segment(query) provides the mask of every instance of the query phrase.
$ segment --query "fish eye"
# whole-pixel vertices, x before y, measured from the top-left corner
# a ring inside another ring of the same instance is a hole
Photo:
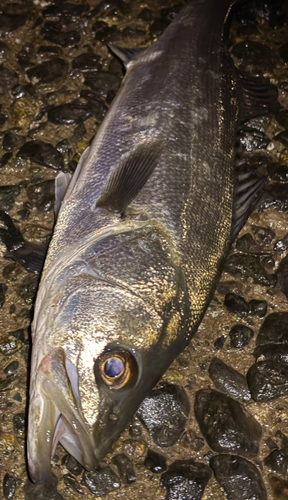
[[[124,364],[123,360],[118,357],[109,357],[105,362],[103,368],[104,373],[107,378],[113,378],[121,376],[125,368],[125,364]]]
[[[127,385],[135,377],[136,371],[136,362],[128,351],[116,350],[118,351],[111,351],[107,352],[102,355],[97,363],[99,371],[102,381],[106,384],[112,389],[118,390]],[[95,371],[98,371],[95,366]]]

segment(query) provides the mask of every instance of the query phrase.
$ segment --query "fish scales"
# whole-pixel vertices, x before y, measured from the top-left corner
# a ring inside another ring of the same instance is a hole
[[[63,206],[48,255],[48,263],[54,260],[54,253],[58,256],[63,245],[65,258],[68,245],[76,247],[85,235],[110,226],[121,225],[125,232],[125,222],[113,219],[107,214],[100,214],[94,209],[96,200],[111,170],[115,168],[121,157],[131,150],[141,135],[159,135],[164,146],[159,165],[132,205],[143,211],[150,219],[158,222],[170,233],[177,250],[200,265],[199,274],[203,276],[203,267],[207,271],[207,264],[203,260],[206,239],[213,257],[215,247],[222,255],[223,247],[218,238],[227,244],[231,223],[231,211],[233,191],[232,161],[234,142],[233,116],[227,116],[227,108],[224,101],[226,93],[227,81],[218,76],[226,56],[221,47],[223,24],[217,25],[203,15],[203,2],[191,3],[184,16],[184,28],[180,17],[178,22],[169,26],[161,39],[148,50],[144,57],[144,63],[140,60],[129,70],[115,103],[93,143],[90,156],[81,173],[73,193]],[[216,225],[224,208],[225,231],[219,231]],[[221,197],[224,190],[227,208],[221,204]],[[200,252],[199,259],[194,258],[198,248]],[[198,212],[201,205],[201,212],[195,220],[194,214]],[[227,10],[224,5],[221,23]],[[211,34],[207,44],[206,31]],[[187,238],[187,227],[192,238]],[[231,131],[226,124],[231,121]],[[206,230],[207,221],[211,229]],[[182,28],[179,36],[179,24]]]
[[[80,171],[76,171],[72,184],[63,200],[48,253],[35,306],[28,437],[28,460],[31,477],[35,481],[49,480],[51,455],[58,441],[89,471],[104,457],[134,414],[143,399],[195,332],[208,304],[230,244],[233,212],[234,172],[234,147],[239,109],[237,97],[235,72],[223,43],[224,25],[231,1],[199,0],[187,4],[157,42],[129,62],[121,87],[92,144]],[[133,154],[144,166],[154,159],[156,165],[147,181],[121,215],[97,205],[115,173],[121,181],[121,165],[133,163]]]

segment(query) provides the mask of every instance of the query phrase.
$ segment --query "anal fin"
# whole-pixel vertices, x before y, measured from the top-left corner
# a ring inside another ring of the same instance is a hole
[[[25,241],[23,245],[17,249],[13,251],[9,251],[5,253],[5,258],[13,260],[20,263],[28,271],[36,274],[40,274],[44,265],[49,243],[50,238],[44,244]]]

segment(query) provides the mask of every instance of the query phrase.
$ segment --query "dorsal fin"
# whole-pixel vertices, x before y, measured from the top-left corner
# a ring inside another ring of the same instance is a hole
[[[96,207],[104,207],[112,211],[122,214],[127,206],[129,205],[143,187],[153,172],[158,162],[161,150],[159,141],[148,141],[139,145],[129,153],[116,169],[112,173],[109,177],[107,182],[101,194],[96,203]]]
[[[78,163],[77,167],[74,173],[73,174],[71,181],[69,185],[66,193],[67,197],[68,198],[71,194],[78,179],[82,169],[84,166],[88,158],[90,151],[90,146],[88,146],[84,151],[81,156]]]
[[[142,53],[146,50],[146,46],[145,48],[138,48],[134,49],[128,48],[123,48],[118,46],[111,43],[107,44],[110,49],[124,64],[126,68],[129,62],[135,59]]]
[[[56,176],[55,181],[55,200],[54,209],[55,217],[57,218],[60,208],[60,207],[65,195],[66,199],[70,196],[76,183],[82,169],[88,157],[90,150],[90,146],[85,149],[80,158],[76,169],[73,175],[69,173],[65,173],[61,172]]]
[[[54,214],[57,219],[58,215],[62,201],[64,197],[71,180],[73,174],[60,172],[56,177],[55,180],[55,193]]]

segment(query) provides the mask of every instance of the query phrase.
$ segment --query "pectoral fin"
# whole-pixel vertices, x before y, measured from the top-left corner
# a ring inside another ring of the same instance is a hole
[[[238,70],[237,73],[237,86],[239,94],[240,106],[240,121],[245,121],[250,119],[250,118],[271,113],[277,113],[282,108],[277,100],[278,96],[277,87],[269,82],[270,81],[262,77],[254,77]]]
[[[151,176],[158,163],[161,149],[159,142],[147,142],[136,147],[112,173],[109,177],[107,182],[99,198],[96,203],[96,207],[104,207],[111,211],[122,214],[127,206],[131,203]]]
[[[262,177],[253,172],[244,170],[237,176],[236,181],[234,195],[233,220],[232,225],[231,238],[232,242],[237,236],[244,225],[247,219],[254,209],[263,192],[264,187],[266,183],[266,177]]]

